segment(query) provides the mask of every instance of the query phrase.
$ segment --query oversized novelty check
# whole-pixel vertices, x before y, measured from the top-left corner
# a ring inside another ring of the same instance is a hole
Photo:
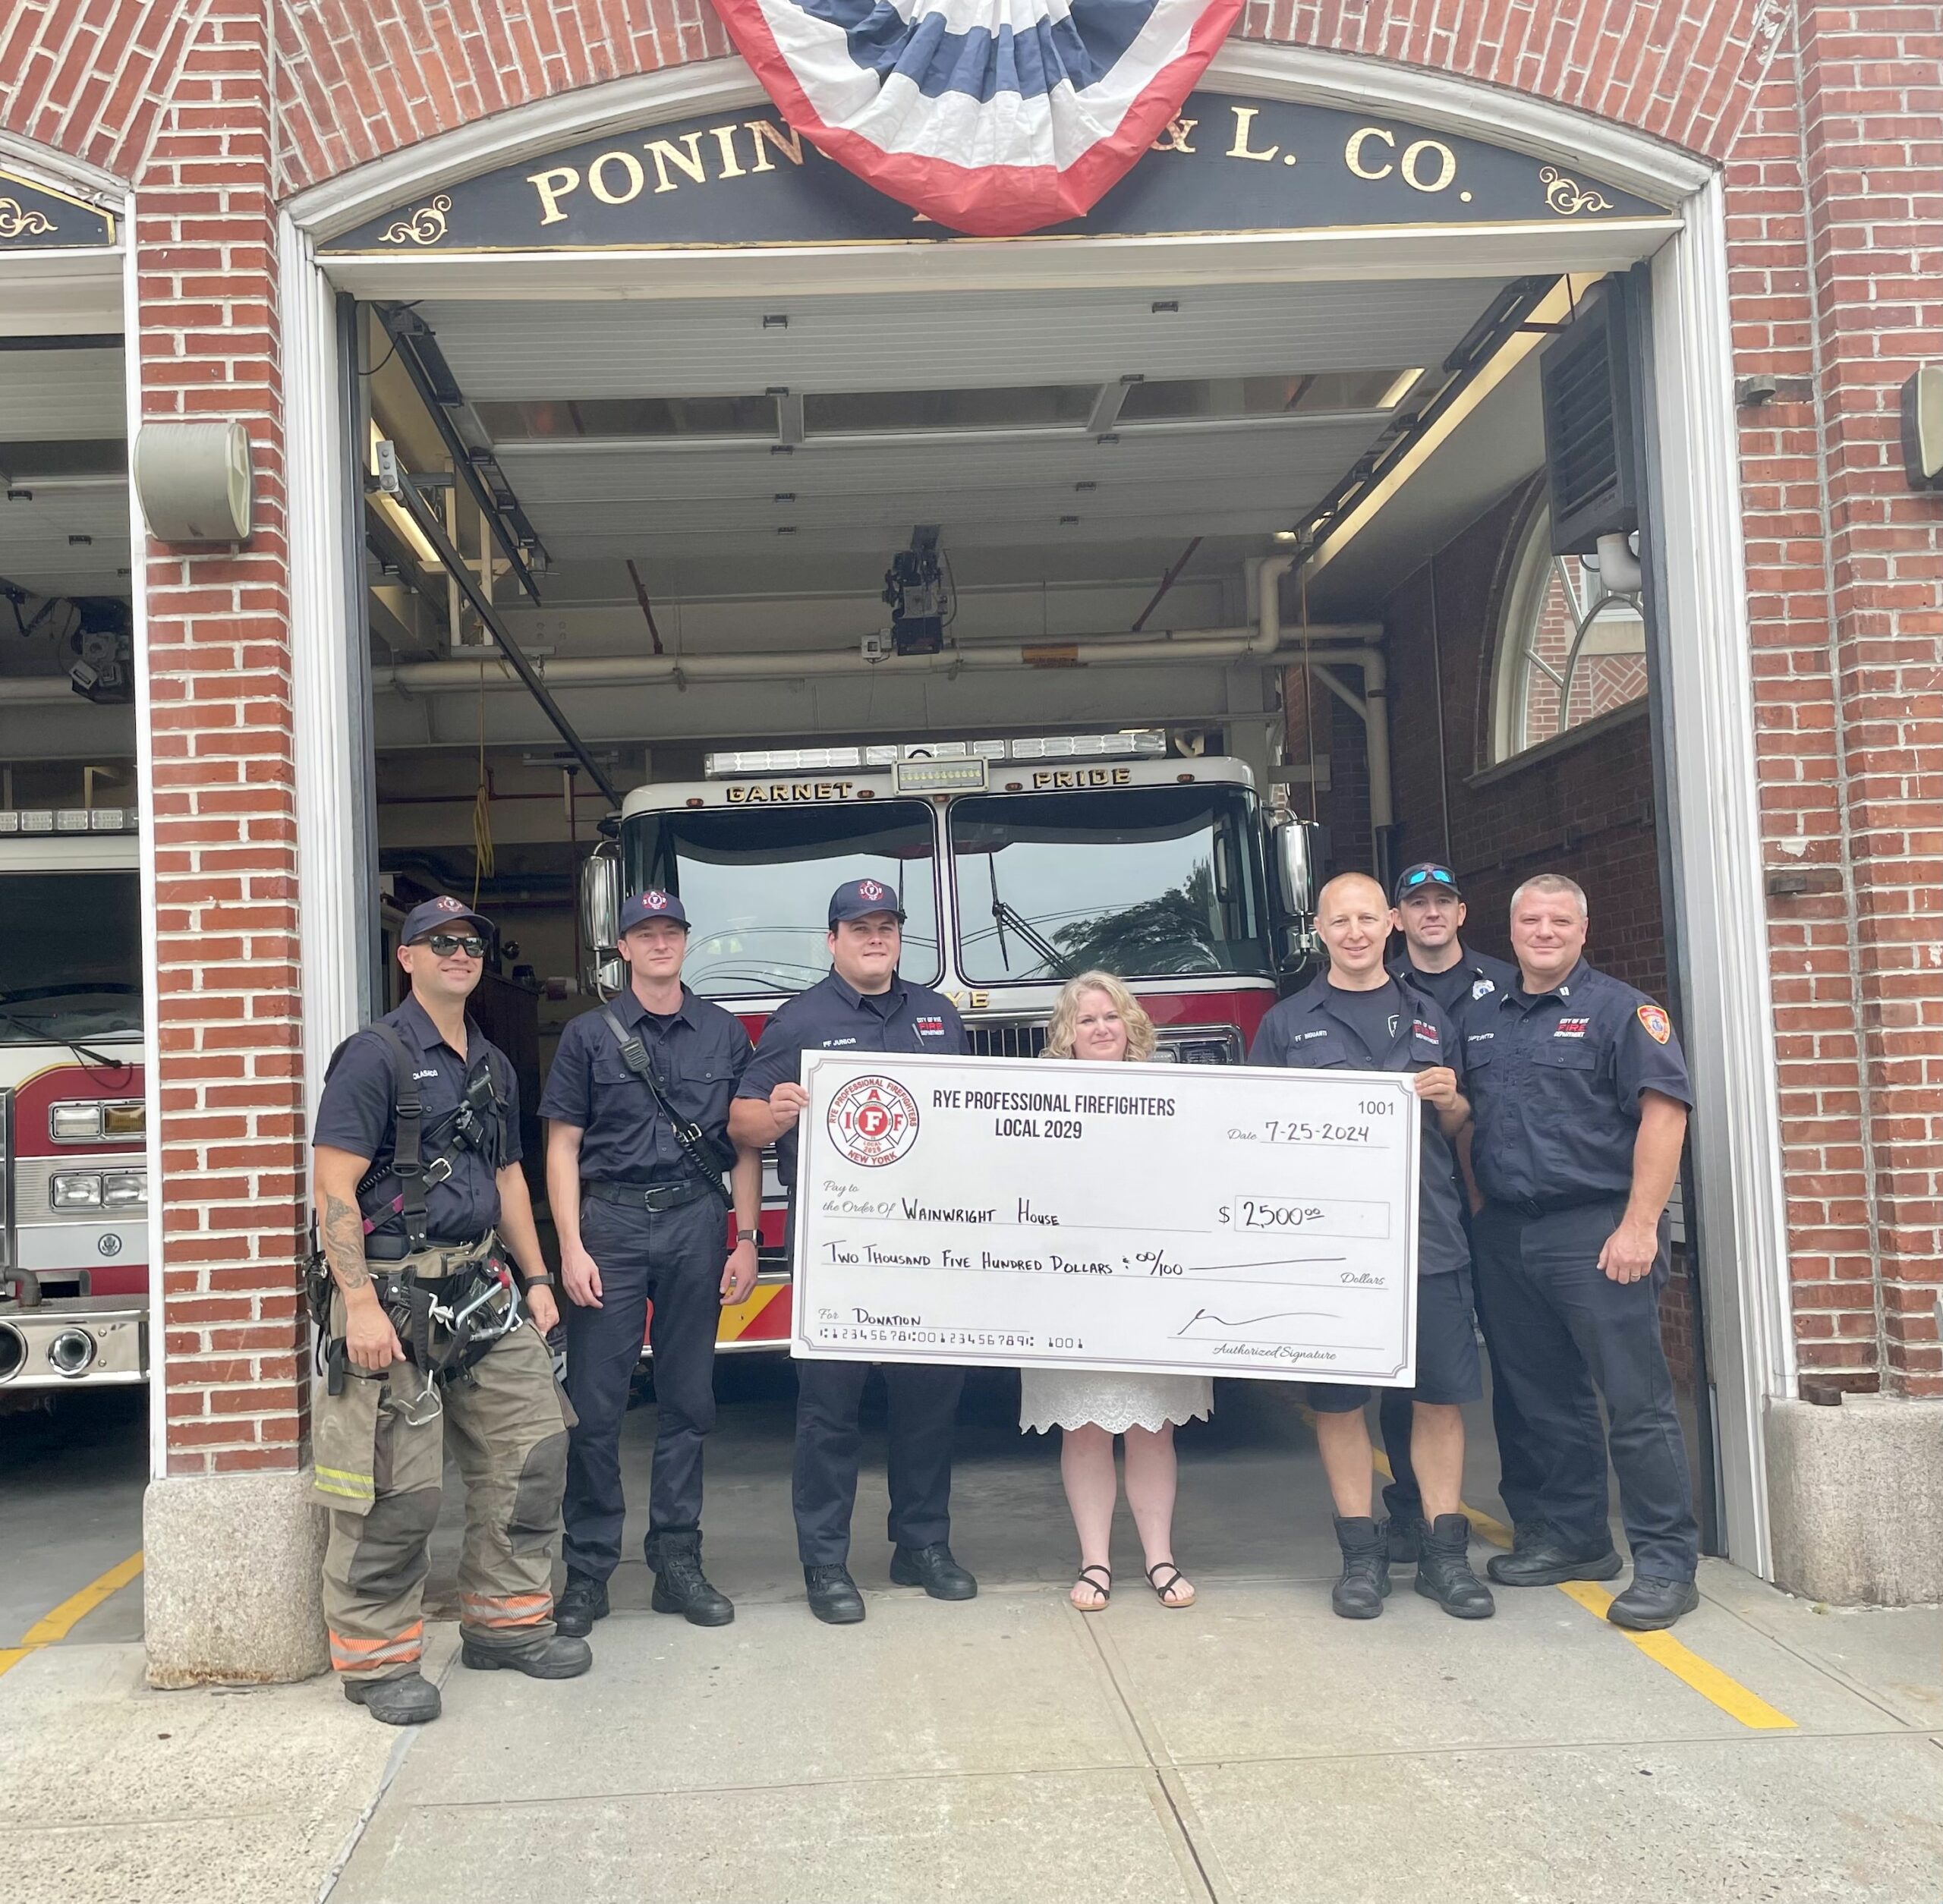
[[[793,1355],[801,1357],[1174,1371],[1409,1385],[1414,1375],[1419,1107],[1406,1078],[1394,1074],[913,1056],[815,1050],[806,1053],[797,1191]]]

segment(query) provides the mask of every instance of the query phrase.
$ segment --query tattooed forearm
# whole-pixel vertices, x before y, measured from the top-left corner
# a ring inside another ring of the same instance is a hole
[[[356,1205],[337,1195],[326,1194],[322,1230],[323,1248],[332,1274],[340,1289],[348,1294],[368,1287],[370,1279],[364,1259],[362,1223]]]

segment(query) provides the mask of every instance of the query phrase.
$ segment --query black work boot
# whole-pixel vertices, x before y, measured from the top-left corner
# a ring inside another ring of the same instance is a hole
[[[701,1534],[697,1531],[650,1534],[644,1541],[644,1556],[657,1577],[650,1605],[657,1613],[683,1615],[690,1623],[708,1628],[731,1624],[735,1614],[732,1603],[707,1580],[701,1566]]]
[[[1413,1563],[1419,1559],[1427,1523],[1420,1513],[1394,1515],[1386,1522],[1387,1558],[1392,1564]]]
[[[383,1724],[402,1726],[426,1723],[439,1718],[442,1706],[439,1690],[415,1671],[385,1679],[345,1678],[342,1682],[346,1700],[364,1707],[373,1719]]]
[[[1624,1564],[1608,1537],[1602,1550],[1589,1544],[1576,1544],[1548,1527],[1528,1544],[1491,1557],[1485,1571],[1491,1581],[1510,1587],[1533,1587],[1556,1585],[1570,1581],[1601,1581],[1616,1578]]]
[[[865,1604],[846,1567],[840,1564],[805,1565],[804,1572],[810,1610],[817,1619],[828,1624],[859,1623],[865,1617]]]
[[[590,1575],[569,1571],[563,1591],[556,1602],[555,1617],[557,1632],[572,1638],[583,1638],[590,1633],[593,1623],[607,1616],[610,1610],[607,1582]]]
[[[893,1584],[905,1586],[921,1586],[931,1597],[951,1601],[967,1600],[977,1596],[976,1579],[955,1559],[947,1544],[940,1542],[915,1549],[899,1545],[894,1548],[889,1575]]]
[[[1676,1581],[1636,1572],[1633,1582],[1611,1602],[1606,1616],[1610,1622],[1631,1631],[1650,1632],[1671,1627],[1683,1614],[1693,1610],[1699,1605],[1697,1587],[1692,1580]]]
[[[1468,1557],[1470,1524],[1461,1513],[1438,1515],[1425,1530],[1415,1580],[1416,1591],[1438,1602],[1445,1612],[1456,1618],[1474,1620],[1490,1618],[1496,1610],[1490,1589],[1475,1575]]]
[[[477,1644],[470,1636],[461,1634],[461,1660],[463,1666],[477,1670],[511,1670],[539,1679],[556,1680],[581,1676],[590,1670],[592,1662],[591,1649],[584,1638],[556,1634],[513,1648],[491,1648]]]
[[[1385,1525],[1367,1517],[1346,1518],[1336,1516],[1334,1524],[1343,1559],[1343,1572],[1331,1592],[1332,1610],[1340,1617],[1358,1619],[1376,1619],[1382,1612],[1382,1601],[1391,1589],[1388,1575],[1387,1536]]]

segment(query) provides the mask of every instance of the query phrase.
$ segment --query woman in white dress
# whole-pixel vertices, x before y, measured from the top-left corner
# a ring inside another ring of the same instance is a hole
[[[1062,1432],[1061,1475],[1081,1545],[1081,1566],[1069,1597],[1081,1612],[1099,1612],[1111,1598],[1110,1537],[1118,1492],[1113,1438],[1125,1437],[1126,1493],[1144,1551],[1148,1581],[1164,1606],[1177,1609],[1192,1603],[1195,1590],[1173,1562],[1172,1524],[1176,1484],[1174,1427],[1212,1412],[1212,1383],[1208,1377],[1170,1374],[1147,1375],[1028,1367],[1022,1371],[1022,1429],[1044,1434],[1057,1426]],[[1152,1021],[1117,977],[1096,970],[1080,974],[1066,984],[1052,1012],[1044,1055],[1048,1058],[1116,1062],[1150,1060],[1157,1044]]]

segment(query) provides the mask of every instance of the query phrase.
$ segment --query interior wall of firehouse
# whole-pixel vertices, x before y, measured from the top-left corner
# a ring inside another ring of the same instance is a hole
[[[1569,872],[1592,895],[1591,958],[1655,996],[1665,996],[1668,954],[1641,600],[1601,583],[1595,562],[1552,555],[1538,362],[1501,283],[1438,283],[1068,300],[1095,341],[1030,382],[956,363],[957,390],[851,389],[823,399],[861,442],[824,456],[760,364],[786,328],[864,323],[868,313],[660,304],[647,314],[577,303],[364,304],[356,313],[376,849],[387,921],[435,890],[477,901],[501,933],[481,1015],[524,1074],[529,1158],[540,1155],[532,1106],[562,1026],[593,1002],[575,897],[577,870],[610,803],[498,659],[491,633],[380,480],[386,457],[431,480],[447,533],[615,786],[700,779],[712,751],[1161,727],[1182,760],[1229,753],[1327,831],[1327,872],[1447,859],[1466,884],[1469,941],[1504,955],[1510,893],[1531,872]],[[1519,360],[1322,571],[1305,563],[1332,519],[1288,527],[1355,489],[1358,469],[1494,314]],[[893,657],[884,571],[919,525],[937,516],[948,568],[948,647],[1016,657],[1003,669],[917,674]],[[1174,426],[1142,465],[1070,433],[1152,374],[1154,335],[1179,328],[1201,344],[1158,353],[1174,394],[1145,402]],[[1713,1493],[1694,1290],[1684,1255],[1662,1308],[1703,1497]],[[551,547],[546,568],[524,577],[490,540],[447,431],[456,418],[497,506]],[[1195,637],[1258,636],[1260,564],[1274,557],[1280,651],[1194,659]],[[710,436],[779,432],[754,481],[724,480]],[[1182,637],[1179,660],[1086,666],[1110,644]],[[1567,314],[1606,294],[1591,277],[1572,285]],[[1128,468],[1142,471],[1135,503],[1112,493]],[[826,471],[863,466],[846,496]],[[896,382],[943,382],[905,362]]]

